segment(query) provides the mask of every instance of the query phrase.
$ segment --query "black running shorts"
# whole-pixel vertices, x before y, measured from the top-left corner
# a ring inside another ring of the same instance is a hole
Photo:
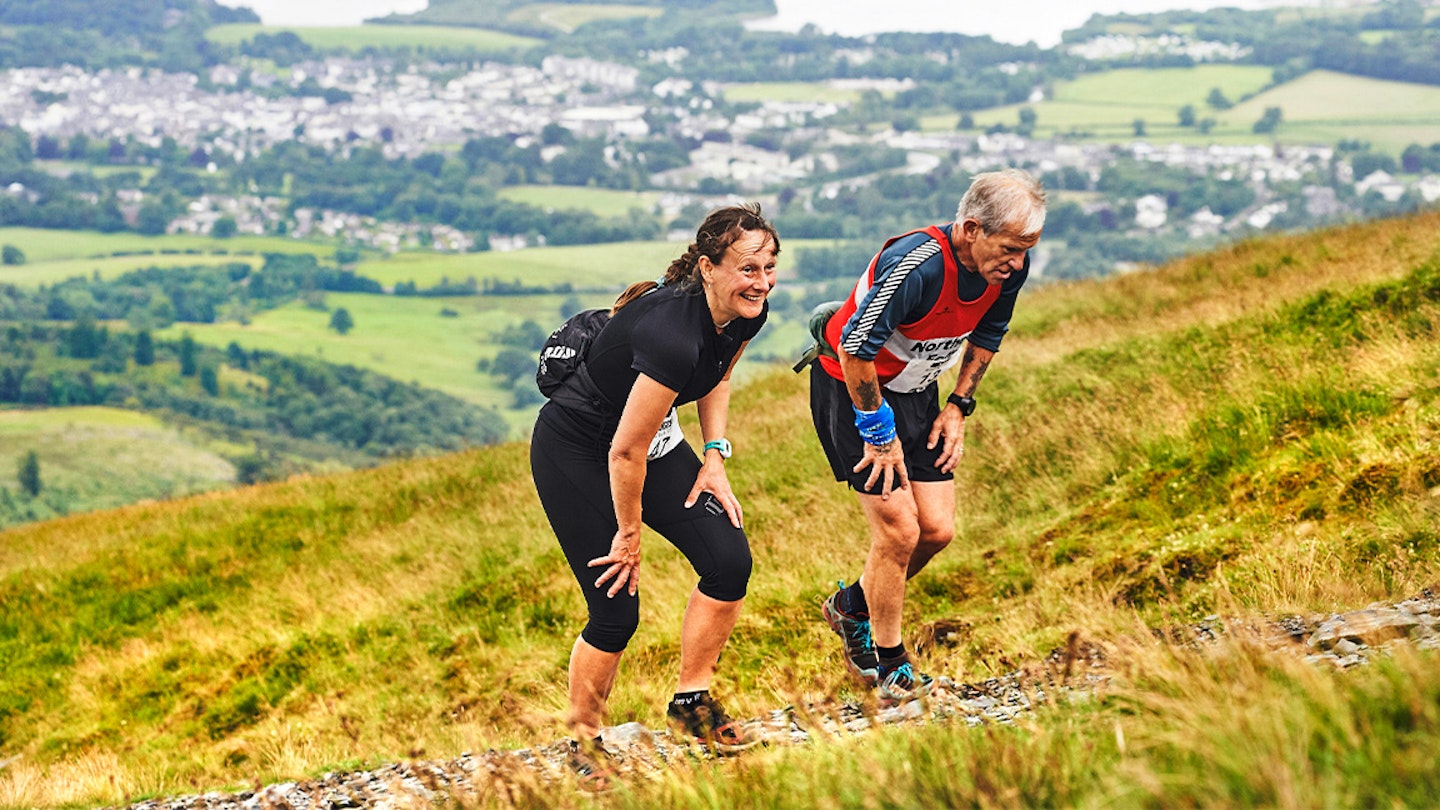
[[[609,482],[608,453],[615,420],[603,422],[592,415],[575,413],[552,400],[542,407],[531,438],[531,466],[536,489],[552,527],[585,598],[589,615],[581,636],[591,645],[605,652],[623,652],[639,624],[639,597],[622,590],[612,598],[606,595],[611,582],[598,587],[593,584],[604,568],[589,568],[588,561],[608,555],[617,526]],[[688,510],[683,504],[703,464],[688,444],[683,442],[672,451],[648,463],[642,495],[643,522],[682,552],[698,576],[698,592],[718,601],[733,602],[745,597],[753,563],[746,532],[733,526],[718,499],[705,491]]]
[[[872,471],[868,466],[859,472],[851,471],[863,459],[864,445],[855,426],[855,416],[850,396],[845,384],[827,374],[818,362],[812,363],[810,392],[812,418],[821,444],[837,481],[847,482],[854,490],[865,492],[865,484]],[[940,471],[934,464],[943,450],[943,437],[932,450],[926,447],[931,429],[940,412],[937,384],[933,383],[924,390],[914,393],[899,393],[882,389],[882,395],[894,411],[897,437],[901,443],[910,481],[947,481],[953,479],[953,474]],[[878,480],[868,494],[881,494],[884,480]]]

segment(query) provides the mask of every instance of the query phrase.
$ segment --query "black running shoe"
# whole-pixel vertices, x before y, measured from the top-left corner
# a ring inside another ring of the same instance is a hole
[[[845,660],[851,674],[872,688],[878,683],[879,663],[868,615],[862,618],[846,614],[838,607],[837,602],[841,591],[837,590],[822,604],[822,615],[831,629],[840,636],[844,644]],[[845,586],[843,581],[838,584],[842,591]]]
[[[616,773],[609,755],[598,740],[590,742],[583,742],[571,739],[569,743],[566,765],[575,776],[583,789],[597,793],[607,791],[615,785]]]
[[[710,695],[706,694],[697,701],[684,707],[678,705],[672,700],[667,709],[667,721],[680,734],[693,739],[720,754],[733,754],[749,749],[762,741],[761,736],[728,716],[722,706]]]

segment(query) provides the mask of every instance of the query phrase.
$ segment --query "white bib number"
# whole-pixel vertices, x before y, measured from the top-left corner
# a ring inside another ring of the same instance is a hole
[[[650,445],[647,455],[647,461],[660,458],[672,451],[684,441],[684,435],[678,423],[678,415],[676,409],[672,408],[666,416]]]
[[[921,391],[934,382],[960,359],[961,349],[969,334],[955,337],[921,340],[907,338],[898,331],[893,333],[885,347],[892,355],[906,363],[904,369],[883,387],[897,392],[910,393]]]

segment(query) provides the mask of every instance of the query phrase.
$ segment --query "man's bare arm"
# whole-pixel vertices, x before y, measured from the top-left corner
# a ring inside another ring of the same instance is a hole
[[[971,345],[967,343],[966,349],[961,363],[959,375],[955,389],[956,394],[963,397],[972,397],[996,353],[990,350]]]

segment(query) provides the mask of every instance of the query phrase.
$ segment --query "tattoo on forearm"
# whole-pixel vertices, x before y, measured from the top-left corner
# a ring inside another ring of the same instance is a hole
[[[979,361],[972,371],[962,382],[962,386],[961,391],[963,396],[972,396],[976,390],[988,367],[990,361],[988,358]],[[974,358],[973,353],[967,352],[964,365],[968,367],[970,363]]]
[[[872,411],[879,409],[883,401],[878,385],[876,381],[865,381],[860,383],[857,392],[861,401],[860,406],[863,410]]]

